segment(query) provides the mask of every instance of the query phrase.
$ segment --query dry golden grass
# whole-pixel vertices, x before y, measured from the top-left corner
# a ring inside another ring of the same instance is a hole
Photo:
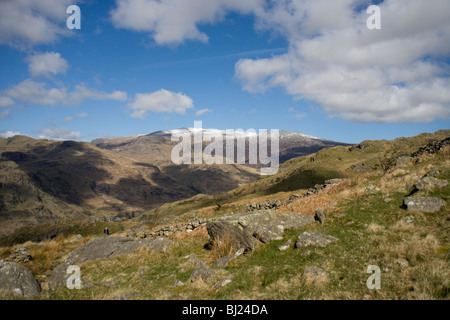
[[[235,254],[238,249],[235,245],[232,237],[228,234],[226,234],[223,238],[219,238],[217,239],[212,243],[208,261],[212,262],[221,257],[227,256],[230,255]]]

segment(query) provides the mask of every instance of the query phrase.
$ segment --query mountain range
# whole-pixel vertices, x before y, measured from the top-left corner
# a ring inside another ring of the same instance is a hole
[[[170,140],[172,135],[177,129],[127,137],[97,139],[91,142],[38,140],[25,136],[17,136],[6,139],[0,138],[0,221],[2,226],[0,234],[12,232],[19,227],[61,220],[84,220],[121,215],[138,215],[163,204],[192,197],[198,194],[216,194],[231,190],[257,180],[259,176],[258,166],[233,164],[222,165],[190,164],[176,165],[172,163],[170,155],[173,148],[178,142]],[[346,144],[322,139],[291,131],[280,131],[279,148],[281,163],[298,156],[313,153],[324,148]],[[211,129],[202,129],[203,133],[211,133]],[[193,132],[193,128],[188,128],[188,132]]]

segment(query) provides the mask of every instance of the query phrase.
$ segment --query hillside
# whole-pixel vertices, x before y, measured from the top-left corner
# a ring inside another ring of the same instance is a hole
[[[119,223],[77,225],[54,240],[37,243],[29,242],[0,248],[0,259],[9,259],[26,249],[34,259],[19,263],[33,271],[43,290],[33,298],[42,299],[352,299],[448,299],[450,291],[449,249],[450,245],[450,130],[442,130],[435,133],[386,141],[365,141],[351,147],[335,147],[319,151],[315,155],[296,158],[283,164],[279,173],[216,196],[200,195],[151,210],[141,218]],[[65,269],[68,264],[76,264],[81,268],[82,288],[71,290],[65,287],[66,280]],[[370,276],[369,266],[378,268],[381,279],[380,288],[371,290],[367,284]],[[104,225],[110,228],[112,236],[100,236]],[[13,297],[11,293],[5,292],[3,298]]]
[[[193,196],[201,192],[210,193],[226,191],[254,180],[257,176],[251,170],[235,165],[217,167],[191,166],[182,166],[175,168],[167,168],[167,173],[160,170],[158,166],[147,163],[143,163],[111,151],[101,149],[89,143],[69,141],[64,142],[32,139],[24,136],[16,136],[8,139],[0,139],[1,169],[1,185],[0,200],[2,225],[0,234],[5,234],[18,227],[62,220],[91,220],[109,216],[138,214],[165,203]],[[193,176],[202,178],[197,183]]]

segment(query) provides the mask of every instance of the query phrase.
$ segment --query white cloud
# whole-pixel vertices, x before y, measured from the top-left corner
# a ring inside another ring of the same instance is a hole
[[[9,107],[14,105],[14,101],[12,99],[8,97],[0,96],[0,107]]]
[[[2,0],[0,3],[0,44],[9,44],[14,46],[26,44],[27,45],[46,44],[54,42],[60,36],[69,34],[64,22],[67,18],[66,9],[69,5],[78,2],[75,0]]]
[[[134,111],[131,116],[138,118],[144,118],[148,111],[160,113],[166,112],[167,113],[175,113],[184,115],[187,109],[193,108],[193,100],[189,97],[180,92],[178,93],[173,92],[163,89],[152,93],[136,94],[133,102],[127,106]]]
[[[59,140],[80,140],[81,138],[81,134],[80,132],[72,131],[66,128],[47,128],[38,131],[38,139]]]
[[[6,131],[4,132],[0,132],[0,137],[4,138],[8,138],[18,135],[23,135],[23,134],[17,131]]]
[[[197,110],[196,113],[197,116],[200,116],[206,113],[211,112],[213,111],[207,108],[205,108],[203,109]]]
[[[300,2],[280,1],[257,13],[258,28],[262,30],[275,30],[287,38],[290,44],[288,53],[266,59],[240,59],[235,66],[236,77],[242,81],[244,89],[250,92],[263,92],[274,87],[282,87],[296,99],[308,99],[319,103],[329,115],[353,121],[404,122],[429,122],[438,118],[447,119],[450,115],[449,66],[443,62],[450,56],[450,2],[445,0],[422,1],[418,0],[403,1],[391,0],[380,3],[382,30],[368,30],[366,26],[368,15],[365,11],[355,12],[355,8],[362,1],[352,0],[338,1],[310,0]]]
[[[136,1],[132,0],[116,0],[117,6],[111,12],[112,20],[116,28],[123,28],[138,31],[148,32],[155,41],[157,43],[162,45],[183,43],[186,40],[194,40],[203,42],[207,42],[209,38],[206,34],[198,29],[199,24],[213,23],[223,18],[229,11],[236,11],[245,14],[251,13],[263,4],[265,0],[193,0],[189,1],[169,0],[140,0]]]
[[[74,91],[70,93],[69,104],[79,104],[87,100],[105,100],[126,101],[127,99],[127,93],[120,91],[115,91],[111,93],[107,93],[98,91],[94,89],[88,89],[83,83],[76,86]]]
[[[30,79],[26,79],[17,85],[12,87],[5,92],[9,97],[16,99],[24,103],[52,106],[78,105],[87,100],[108,100],[123,101],[127,100],[127,93],[120,91],[115,91],[111,93],[107,93],[88,88],[83,84],[76,85],[74,91],[68,92],[65,87],[55,88],[47,88],[46,84],[42,82],[38,82]]]
[[[74,120],[75,119],[71,116],[66,117],[63,121],[63,123],[67,123]]]
[[[34,104],[54,106],[58,104],[62,104],[66,101],[68,96],[66,88],[53,88],[49,89],[45,88],[45,83],[41,82],[37,82],[30,79],[27,79],[7,90],[6,94],[13,98],[25,103],[30,103]]]
[[[56,52],[47,52],[45,53],[37,53],[33,55],[28,58],[29,66],[29,70],[32,76],[45,75],[43,76],[55,75],[61,73],[65,73],[69,65],[66,60],[62,58],[60,54]]]
[[[85,118],[89,115],[85,112],[81,112],[83,113],[77,114],[78,117],[83,118]]]

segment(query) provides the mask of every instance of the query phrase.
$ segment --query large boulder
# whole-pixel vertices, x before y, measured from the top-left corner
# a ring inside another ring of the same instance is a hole
[[[408,211],[421,211],[431,213],[438,212],[442,207],[446,205],[446,201],[442,199],[434,197],[427,197],[412,196],[404,198],[404,204]]]
[[[39,295],[41,291],[41,287],[31,271],[27,268],[15,262],[9,262],[4,260],[0,260],[0,290],[3,290],[7,292],[10,292],[19,297],[25,297],[30,298]]]
[[[249,213],[244,213],[233,215],[229,215],[213,219],[207,221],[207,229],[211,242],[225,239],[229,237],[233,245],[238,248],[243,248],[247,251],[251,250],[260,242],[266,243],[276,239],[281,239],[284,229],[289,228],[298,228],[308,224],[314,222],[314,217],[310,215],[305,215],[291,212],[286,214],[281,214],[271,210],[266,210],[262,211],[256,211]]]
[[[104,259],[132,253],[139,248],[147,248],[153,251],[164,251],[169,249],[174,244],[171,240],[164,238],[158,238],[152,239],[148,238],[131,241],[126,237],[103,237],[90,240],[83,246],[78,248],[70,253],[63,263],[55,268],[49,280],[49,288],[52,290],[57,290],[60,288],[65,286],[67,279],[70,275],[66,273],[67,269],[70,265],[79,265],[85,262],[100,259]]]
[[[445,186],[449,183],[445,180],[441,180],[431,176],[425,176],[415,183],[414,187],[418,190],[432,190],[435,188],[440,188]]]

